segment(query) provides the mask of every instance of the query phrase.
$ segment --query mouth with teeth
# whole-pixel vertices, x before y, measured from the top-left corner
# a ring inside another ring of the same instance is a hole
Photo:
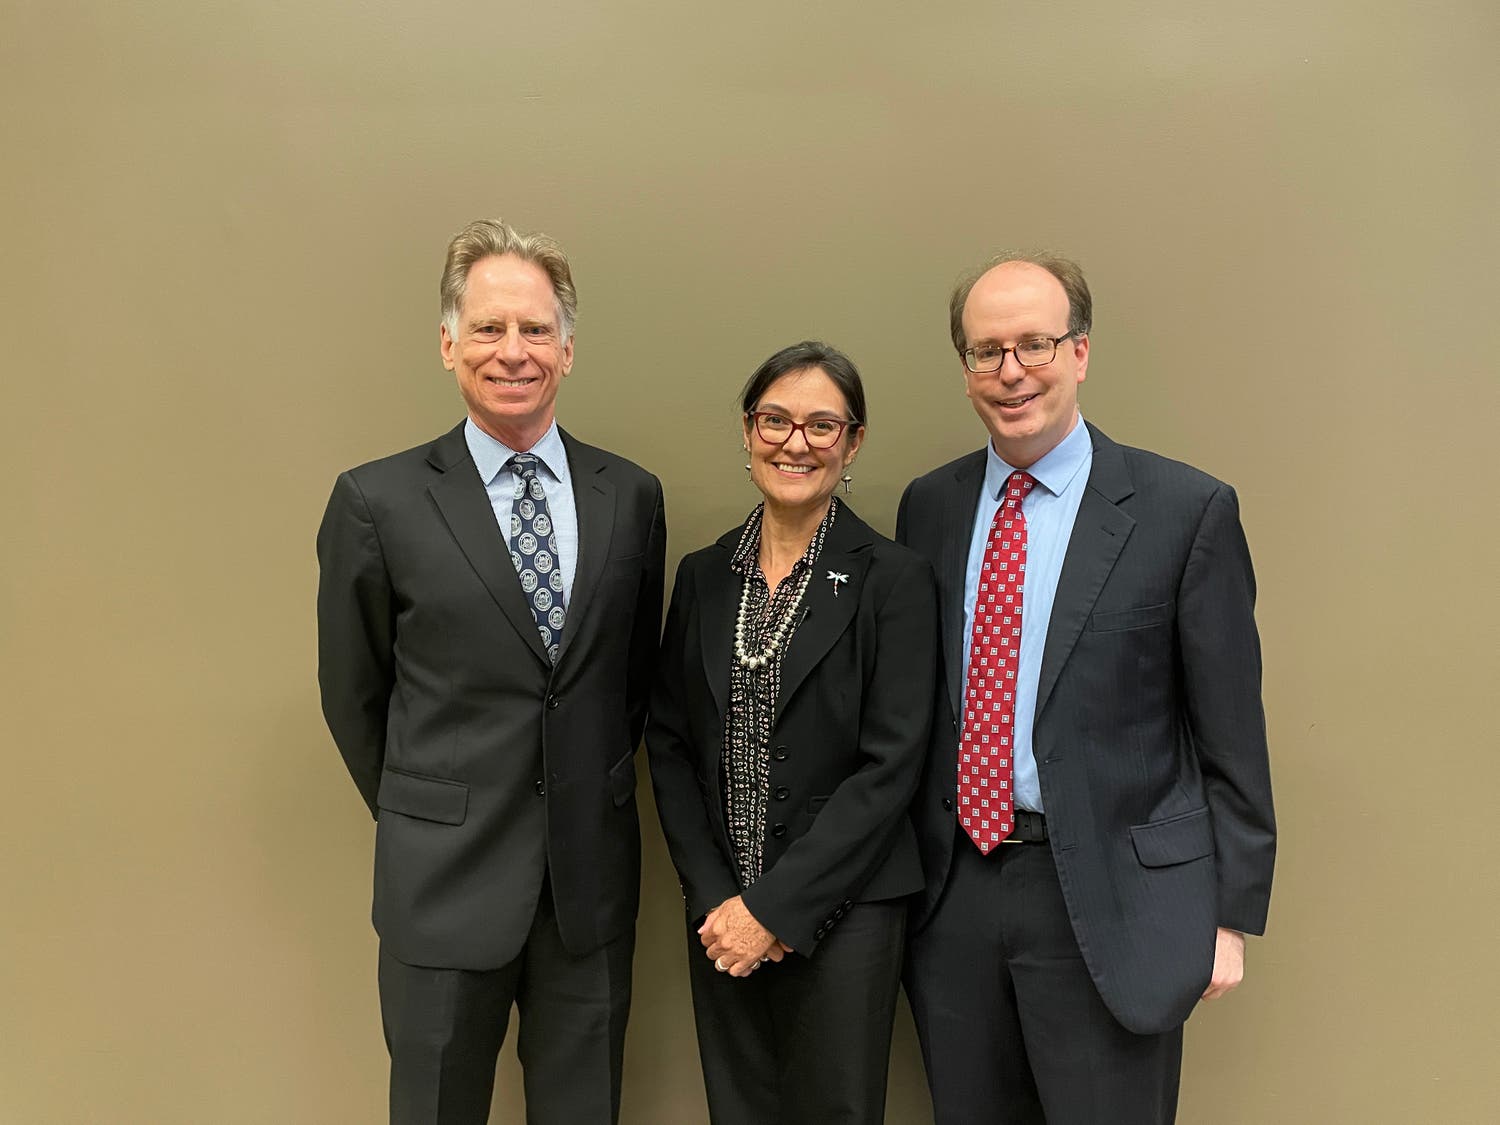
[[[1017,410],[1023,407],[1039,395],[1037,394],[1029,394],[1010,399],[996,400],[996,404],[1003,409],[1012,410]]]
[[[805,475],[812,472],[816,466],[781,462],[772,462],[773,467],[779,472],[795,476]]]
[[[486,383],[506,389],[520,389],[529,386],[537,380],[533,378],[525,378],[509,379],[491,376],[485,376]]]

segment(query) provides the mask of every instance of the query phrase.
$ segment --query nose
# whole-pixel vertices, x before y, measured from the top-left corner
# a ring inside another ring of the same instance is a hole
[[[809,452],[813,449],[811,445],[806,439],[806,433],[804,428],[796,427],[783,444],[783,449],[789,452]]]
[[[1015,382],[1024,377],[1027,370],[1020,362],[1013,349],[1006,351],[1003,356],[1001,366],[996,373],[998,377],[1007,382]]]
[[[508,325],[497,349],[500,357],[504,362],[513,364],[523,362],[527,354],[525,342],[522,337],[519,325]]]

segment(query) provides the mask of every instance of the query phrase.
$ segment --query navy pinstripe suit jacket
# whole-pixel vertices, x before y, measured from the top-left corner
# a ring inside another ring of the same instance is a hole
[[[1184,1022],[1211,976],[1217,926],[1260,934],[1265,927],[1275,850],[1275,831],[1260,684],[1260,648],[1253,616],[1254,578],[1233,489],[1189,466],[1118,444],[1090,425],[1094,460],[1060,576],[1042,659],[1033,740],[1054,858],[1075,934],[1100,996],[1122,1025],[1138,1033],[1161,1032]],[[962,666],[965,562],[986,461],[983,449],[916,479],[901,498],[896,539],[928,556],[938,576],[942,622],[942,650],[931,753],[913,810],[928,884],[914,921],[920,928],[943,890],[955,841],[954,803]]]

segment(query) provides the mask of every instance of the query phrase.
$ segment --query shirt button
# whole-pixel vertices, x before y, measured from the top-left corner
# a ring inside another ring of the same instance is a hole
[[[953,808],[953,803],[952,799],[944,797],[942,801],[942,805],[945,811],[951,811]]]
[[[777,786],[773,794],[775,800],[780,801],[784,801],[788,799],[790,795],[790,789],[786,786]]]
[[[549,694],[546,699],[546,707],[550,710],[554,710],[558,708],[560,704],[560,698],[554,694]]]
[[[787,826],[783,823],[779,823],[772,824],[771,835],[776,838],[784,837],[787,831]]]

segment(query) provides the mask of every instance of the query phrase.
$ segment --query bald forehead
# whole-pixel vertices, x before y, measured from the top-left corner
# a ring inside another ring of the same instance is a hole
[[[980,277],[973,287],[965,303],[963,315],[966,330],[972,341],[974,320],[998,317],[1023,319],[1027,330],[1051,334],[1066,331],[1070,305],[1066,293],[1057,278],[1044,268],[1029,262],[1013,261],[995,266]]]
[[[1049,300],[1060,304],[1065,312],[1068,304],[1066,293],[1058,279],[1046,269],[1033,263],[1021,261],[1011,261],[995,266],[980,277],[971,291],[966,306],[977,301],[989,302],[998,298],[1015,300],[1026,299],[1037,301]]]

